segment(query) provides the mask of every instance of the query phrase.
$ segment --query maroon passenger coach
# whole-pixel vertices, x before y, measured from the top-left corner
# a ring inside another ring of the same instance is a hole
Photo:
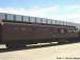
[[[77,29],[76,27],[72,25],[67,22],[60,21],[49,19],[42,18],[29,16],[16,15],[14,14],[0,13],[0,43],[2,44],[6,44],[9,48],[11,45],[11,47],[17,44],[24,44],[22,45],[27,44],[39,43],[50,42],[60,42],[58,43],[62,42],[66,42],[70,40],[67,39],[74,38],[78,37],[78,36],[77,32],[76,34]]]

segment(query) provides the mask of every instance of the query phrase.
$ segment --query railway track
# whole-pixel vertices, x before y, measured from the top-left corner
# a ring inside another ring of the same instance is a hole
[[[2,48],[0,48],[0,53],[5,52],[14,51],[19,50],[30,49],[41,48],[45,47],[56,46],[69,44],[77,43],[79,42],[75,42],[65,43],[60,43],[60,44],[57,42],[53,42],[49,43],[44,43],[32,44],[26,45],[26,47],[24,47],[12,48],[8,49],[5,45],[0,45],[1,46],[5,46]]]

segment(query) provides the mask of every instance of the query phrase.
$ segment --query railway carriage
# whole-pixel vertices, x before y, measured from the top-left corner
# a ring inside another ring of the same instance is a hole
[[[66,42],[70,40],[69,39],[78,37],[78,34],[75,32],[77,32],[77,28],[69,23],[67,22],[59,21],[50,19],[35,17],[30,16],[26,16],[11,14],[4,13],[0,13],[0,42],[1,44],[5,44],[9,47],[18,46],[23,46],[25,44],[41,43],[48,42],[60,42],[58,43],[62,42]]]

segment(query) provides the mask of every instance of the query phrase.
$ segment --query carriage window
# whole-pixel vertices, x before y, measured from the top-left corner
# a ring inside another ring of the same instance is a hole
[[[62,25],[66,24],[62,21],[56,21],[56,24]]]
[[[66,24],[70,26],[70,23],[69,22]]]
[[[63,25],[65,25],[65,22],[63,20]]]
[[[47,21],[48,24],[51,24],[52,22],[49,18]]]
[[[23,16],[23,22],[29,22],[29,17],[27,16]]]
[[[65,25],[65,22],[63,20],[63,25]]]
[[[57,21],[57,24],[60,24],[60,21]]]
[[[8,14],[7,15],[7,20],[14,20],[14,15]]]
[[[42,19],[42,23],[46,23],[46,19],[44,18],[40,18]]]
[[[6,20],[5,19],[5,14],[1,13],[0,14],[0,19]]]
[[[58,24],[59,24],[59,21],[56,20],[55,23]]]
[[[22,21],[21,17],[23,17],[19,15],[15,15],[16,21]]]
[[[55,19],[55,24],[57,24],[57,21]]]
[[[36,18],[36,23],[42,23],[41,18]]]
[[[30,17],[30,22],[35,22],[35,17]]]
[[[70,22],[70,26],[73,26],[73,23]]]
[[[61,22],[58,24],[63,25],[63,21],[59,21]]]
[[[62,25],[62,21],[58,21],[57,24]]]
[[[67,26],[67,21],[66,24]]]
[[[52,20],[52,24],[55,24],[55,22],[56,21]]]

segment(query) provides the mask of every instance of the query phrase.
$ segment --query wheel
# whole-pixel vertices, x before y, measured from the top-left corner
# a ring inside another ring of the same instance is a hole
[[[25,48],[27,46],[25,44],[15,43],[9,43],[5,45],[8,47],[6,48],[10,49],[14,49]]]
[[[62,42],[58,42],[58,44],[67,44],[71,42],[69,41],[60,41]]]
[[[59,45],[60,43],[60,45],[65,43],[63,42],[58,42]]]

